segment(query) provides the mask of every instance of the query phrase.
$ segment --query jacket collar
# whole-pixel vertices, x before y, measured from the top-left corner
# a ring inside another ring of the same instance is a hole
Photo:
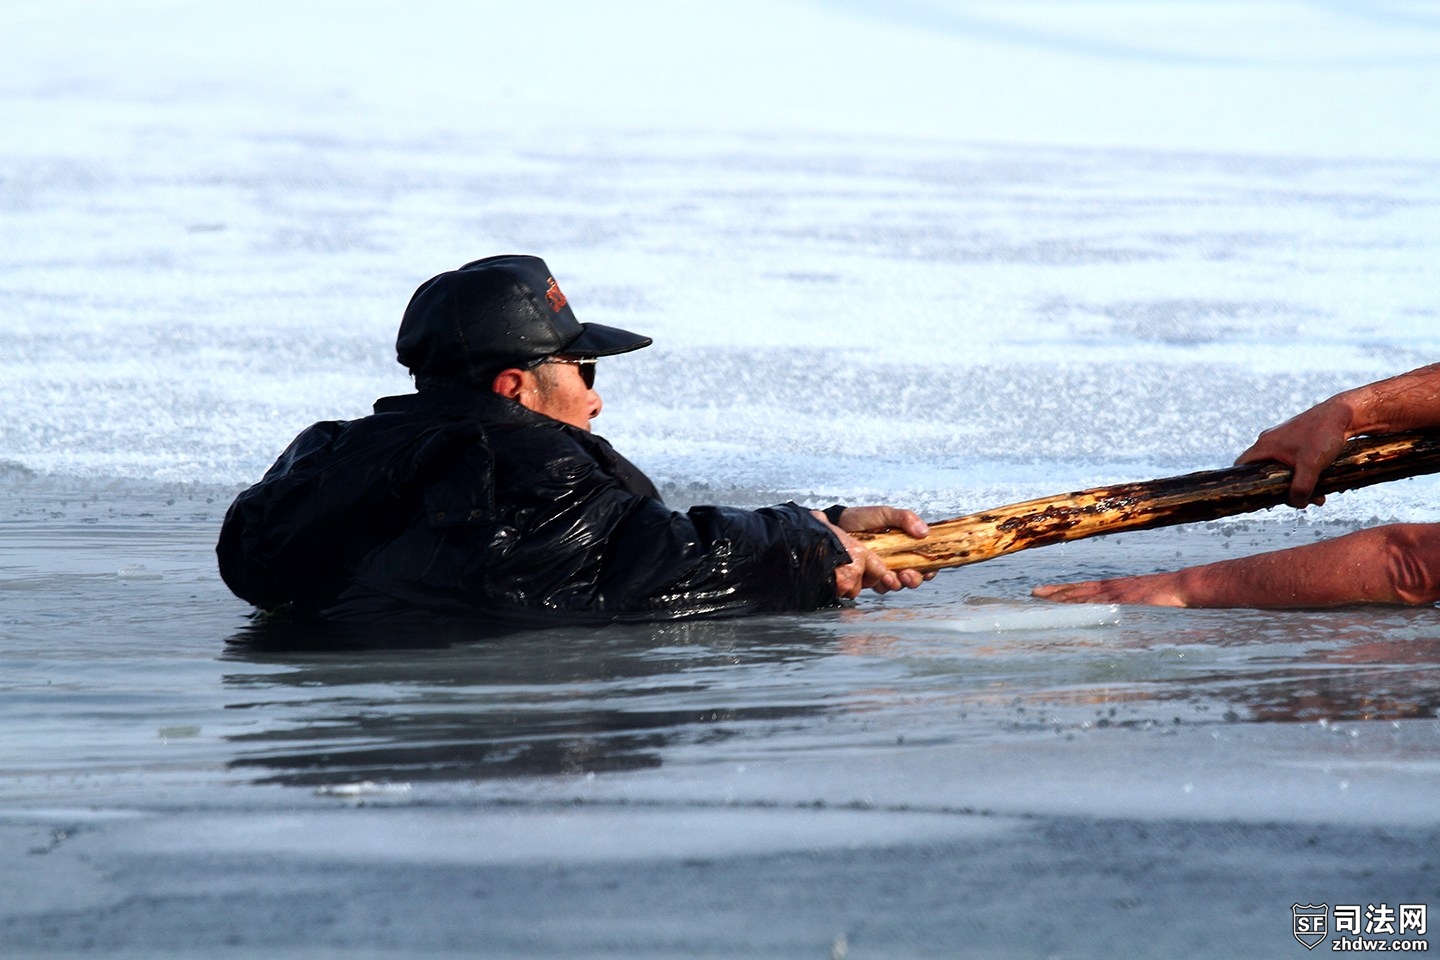
[[[509,423],[527,425],[553,425],[562,428],[566,425],[530,410],[519,403],[491,392],[458,386],[448,387],[429,389],[415,393],[381,398],[374,403],[374,413],[407,413],[458,419],[473,419],[488,424]]]
[[[505,398],[491,391],[454,386],[432,388],[410,394],[380,398],[374,404],[375,414],[398,413],[461,420],[473,420],[487,426],[501,425],[549,428],[564,431],[587,445],[598,443],[608,448],[608,443],[591,431],[583,430],[531,410],[517,401]]]

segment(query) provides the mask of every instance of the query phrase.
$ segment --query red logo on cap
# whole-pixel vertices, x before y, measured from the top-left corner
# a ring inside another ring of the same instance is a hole
[[[567,299],[552,276],[548,281],[545,297],[551,307],[553,312],[558,312],[567,304]]]

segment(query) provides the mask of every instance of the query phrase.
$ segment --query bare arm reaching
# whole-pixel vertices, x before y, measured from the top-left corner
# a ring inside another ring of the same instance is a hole
[[[1303,608],[1363,603],[1419,604],[1440,601],[1440,524],[1396,524],[1362,531],[1319,543],[1165,573],[1038,587],[1031,592],[1039,598],[1062,602],[1119,603],[1187,607]]]
[[[1337,394],[1283,423],[1262,432],[1254,444],[1240,455],[1236,463],[1275,461],[1294,467],[1289,503],[1298,508],[1324,500],[1313,493],[1319,473],[1332,462],[1346,441],[1356,436],[1440,426],[1440,364],[1434,364]]]

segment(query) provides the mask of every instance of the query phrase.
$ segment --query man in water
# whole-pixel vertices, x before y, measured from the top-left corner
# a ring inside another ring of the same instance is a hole
[[[1303,608],[1360,603],[1427,604],[1440,600],[1440,523],[1390,524],[1304,546],[1164,573],[1039,587],[1032,592],[1038,597],[1065,602],[1125,603],[1193,607]],[[1325,501],[1313,493],[1319,473],[1334,460],[1346,441],[1356,436],[1440,427],[1440,363],[1338,394],[1266,432],[1236,460],[1240,463],[1277,461],[1294,468],[1288,501],[1297,508]]]
[[[649,346],[651,339],[617,328],[579,322],[544,261],[532,256],[500,256],[440,274],[418,288],[404,313],[397,340],[397,358],[415,377],[417,393],[377,400],[374,414],[352,422],[319,422],[301,433],[259,483],[240,494],[227,513],[217,547],[221,575],[234,593],[264,610],[284,608],[330,620],[371,621],[420,614],[518,624],[656,619],[818,609],[871,588],[878,592],[915,587],[929,577],[912,570],[893,572],[849,533],[895,527],[922,538],[928,529],[914,512],[882,506],[809,510],[792,503],[754,510],[702,505],[678,514],[664,505],[651,481],[589,429],[603,404],[594,387],[597,360]]]

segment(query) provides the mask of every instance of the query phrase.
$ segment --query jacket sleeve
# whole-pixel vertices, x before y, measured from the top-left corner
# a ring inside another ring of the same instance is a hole
[[[695,506],[684,514],[644,506],[617,526],[607,552],[611,575],[602,583],[602,597],[619,599],[622,607],[650,612],[670,611],[687,614],[802,611],[838,605],[835,589],[835,568],[850,559],[837,540],[802,507],[792,502],[754,510],[717,506]],[[656,535],[661,523],[668,529]]]
[[[792,502],[756,510],[701,505],[683,513],[672,511],[657,497],[636,495],[593,458],[557,444],[546,456],[497,471],[498,501],[505,504],[498,534],[500,549],[490,553],[483,573],[485,593],[511,591],[510,601],[555,612],[590,612],[616,619],[730,615],[766,611],[802,611],[837,605],[834,569],[850,559],[838,540],[804,508]]]

